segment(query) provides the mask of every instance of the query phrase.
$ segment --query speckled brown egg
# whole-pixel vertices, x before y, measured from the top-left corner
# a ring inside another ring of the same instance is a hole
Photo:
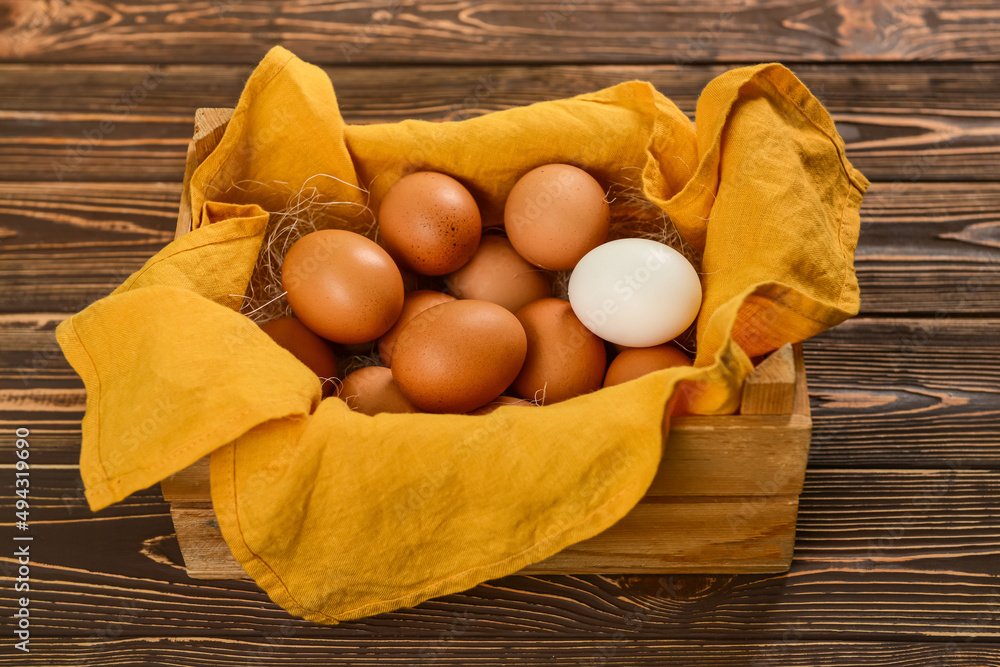
[[[480,212],[474,198],[460,182],[444,174],[433,172],[416,172],[400,179],[390,190],[380,205],[378,216],[380,239],[390,255],[404,268],[425,275],[443,275],[457,270],[471,258],[479,243],[482,227]]]
[[[548,298],[532,302],[518,311],[516,315],[525,330],[528,342],[526,359],[522,369],[512,385],[513,393],[524,398],[537,400],[547,405],[600,389],[606,366],[606,354],[604,342],[584,327],[567,301],[555,298]]]
[[[532,301],[551,296],[550,276],[521,257],[506,238],[492,235],[483,237],[476,252],[468,263],[449,277],[447,283],[449,291],[460,299],[475,299],[493,302],[514,312]]]
[[[453,296],[432,290],[418,290],[405,294],[402,310],[395,324],[379,339],[378,350],[382,364],[389,366],[392,360],[392,354],[396,339],[404,327],[418,314],[432,307],[446,302],[455,300]]]
[[[646,348],[626,348],[617,355],[610,365],[603,383],[605,387],[623,383],[655,371],[678,366],[692,366],[692,361],[685,353],[670,344],[665,344]]]
[[[586,172],[574,166],[563,164],[548,164],[531,170],[517,181],[507,199],[504,212],[505,228],[510,241],[519,254],[534,265],[551,270],[570,270],[588,252],[606,241],[610,223],[610,208],[601,185]]]
[[[401,312],[404,294],[403,283],[399,270],[388,254],[374,242],[356,233],[340,230],[321,230],[304,236],[292,245],[284,260],[282,268],[282,282],[289,303],[296,316],[312,331],[329,340],[346,344],[360,343],[376,339],[391,327]]]
[[[526,407],[537,407],[536,403],[520,398],[506,395],[502,395],[475,410],[471,411],[466,414],[475,415],[483,415],[492,413],[497,409],[506,405],[510,405]]]
[[[393,352],[392,373],[404,394],[418,407],[429,412],[465,413],[480,407],[497,397],[516,377],[525,358],[526,348],[525,333],[516,317],[506,309],[493,303],[476,300],[456,300],[435,306],[415,316],[399,335]]]
[[[344,379],[338,395],[352,409],[370,415],[382,413],[408,413],[419,412],[418,408],[412,404],[400,390],[389,368],[378,366],[362,367],[351,373]]]
[[[271,337],[276,343],[290,352],[321,379],[324,397],[331,394],[335,385],[334,379],[339,375],[338,364],[335,354],[328,342],[310,330],[295,317],[282,317],[261,325],[261,329]]]

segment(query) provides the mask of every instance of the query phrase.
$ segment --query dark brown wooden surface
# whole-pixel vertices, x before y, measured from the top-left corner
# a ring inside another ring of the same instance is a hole
[[[413,0],[337,3],[265,0],[204,0],[188,3],[158,3],[147,0],[116,2],[39,2],[8,0],[5,9],[0,58],[33,62],[118,62],[253,63],[272,45],[282,43],[311,61],[329,63],[469,62],[689,62],[970,60],[993,61],[1000,53],[1000,32],[996,25],[996,5],[990,0],[895,0],[721,1],[703,5],[677,0],[643,0],[603,3],[574,0],[528,3],[510,1],[423,3]]]
[[[899,667],[1000,665],[1000,106],[1000,10],[988,0],[770,1],[588,3],[418,3],[411,0],[347,3],[216,1],[175,4],[10,1],[0,4],[0,484],[0,572],[5,610],[0,665],[129,665],[524,664]],[[378,617],[327,628],[290,617],[248,581],[195,581],[186,576],[167,508],[156,486],[94,515],[85,505],[77,465],[85,391],[53,341],[58,322],[109,291],[173,237],[185,148],[196,107],[233,106],[252,65],[276,42],[325,67],[334,82],[345,119],[355,123],[453,119],[579,93],[634,78],[651,80],[689,115],[704,83],[735,64],[785,60],[831,110],[855,164],[874,182],[865,200],[856,262],[862,290],[862,316],[806,343],[814,434],[792,569],[785,575],[516,576]],[[11,648],[13,479],[12,431],[22,425],[32,430],[32,654],[18,654]]]
[[[22,181],[180,181],[195,108],[234,106],[251,67],[241,66],[96,65],[78,66],[0,64],[0,117],[5,123],[0,148],[0,179]],[[873,181],[920,181],[1000,180],[1000,89],[996,88],[993,65],[942,63],[884,64],[792,65],[793,70],[830,109],[846,142],[853,163]],[[693,118],[697,97],[706,83],[730,67],[718,65],[514,66],[419,66],[359,67],[340,64],[326,67],[336,89],[343,116],[350,123],[392,122],[405,118],[462,119],[490,111],[586,92],[632,79],[650,80]]]

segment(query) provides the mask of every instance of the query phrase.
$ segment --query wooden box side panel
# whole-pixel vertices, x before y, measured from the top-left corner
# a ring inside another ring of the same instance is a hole
[[[699,501],[667,498],[642,500],[623,520],[596,536],[575,544],[547,559],[524,568],[521,572],[527,574],[620,574],[700,572],[705,573],[769,573],[786,571],[791,561],[798,502],[798,496],[732,497],[725,503],[712,498]],[[246,574],[225,543],[210,503],[190,503],[176,502],[171,504],[171,514],[189,576],[198,579],[246,578]]]

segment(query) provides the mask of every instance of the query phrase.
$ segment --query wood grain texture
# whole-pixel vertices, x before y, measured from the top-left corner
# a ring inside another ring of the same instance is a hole
[[[155,181],[180,182],[195,109],[199,107],[234,107],[250,69],[230,66],[54,66],[0,65],[0,116],[4,129],[0,139],[0,179],[50,181]],[[837,65],[794,65],[794,71],[831,112],[845,141],[852,162],[872,181],[1000,180],[1000,64]],[[588,92],[633,79],[649,80],[692,117],[696,100],[706,83],[732,66],[622,66],[559,66],[534,67],[506,66],[328,67],[344,118],[351,123],[394,122],[405,118],[459,120],[492,111]]]
[[[383,64],[377,67],[334,65],[321,67],[334,84],[340,109],[350,123],[392,122],[408,118],[454,120],[481,113],[589,92],[633,79],[648,80],[690,115],[701,90],[712,79],[740,65],[732,64],[700,65],[476,65],[456,61],[447,65]],[[164,120],[192,122],[195,109],[205,106],[234,107],[255,63],[247,67],[221,64],[176,65],[22,64],[0,63],[0,109],[38,113],[41,121],[51,114],[138,118],[155,123]],[[994,63],[884,63],[796,63],[788,65],[832,113],[839,115],[866,108],[889,114],[995,118],[1000,91],[994,88],[998,66]],[[868,138],[878,138],[880,133],[873,130]]]
[[[126,3],[8,3],[0,43],[0,59],[39,62],[223,62],[253,64],[273,45],[281,43],[311,61],[327,63],[452,62],[458,57],[473,62],[703,62],[927,60],[996,60],[1000,54],[995,6],[987,0],[942,0],[932,3],[833,0],[749,2],[724,0],[705,7],[676,0],[617,3],[586,3],[573,0],[536,4],[506,2],[429,4],[411,0],[369,0],[351,3],[311,3],[300,0],[268,1],[211,0],[179,5],[133,0]]]
[[[790,344],[785,344],[757,366],[745,381],[741,398],[740,414],[747,415],[785,414],[792,412],[795,401],[796,376],[795,369],[795,355]]]
[[[1000,472],[969,470],[810,470],[801,500],[794,567],[785,575],[561,576],[512,576],[402,610],[329,628],[289,617],[249,581],[197,582],[185,574],[166,505],[154,487],[93,515],[78,490],[76,469],[39,466],[33,472],[33,576],[43,584],[32,599],[32,618],[37,638],[97,635],[114,624],[115,638],[168,636],[194,643],[206,637],[241,639],[283,632],[298,639],[375,639],[413,647],[438,636],[460,617],[465,640],[479,637],[517,641],[584,638],[589,641],[678,639],[726,642],[738,634],[743,640],[779,642],[793,634],[797,641],[962,641],[965,637],[1000,640],[1000,588],[995,544],[1000,525]],[[11,512],[10,476],[0,474],[0,508]],[[11,557],[0,556],[0,573],[9,577]]]
[[[525,574],[595,574],[618,575],[677,573],[780,573],[788,570],[793,554],[798,496],[762,495],[745,497],[661,498],[645,498],[616,524],[594,537],[575,544],[540,562],[527,566],[518,572]],[[211,503],[171,502],[170,513],[188,576],[194,579],[212,580],[249,578],[226,545]]]
[[[0,665],[38,666],[63,665],[87,665],[93,667],[205,667],[239,664],[280,664],[295,667],[341,665],[360,667],[389,664],[410,665],[520,665],[543,667],[555,665],[605,665],[609,667],[630,667],[641,665],[680,667],[919,667],[980,667],[1000,663],[1000,646],[972,641],[849,642],[805,640],[793,630],[782,641],[762,642],[735,639],[723,642],[690,641],[676,638],[646,639],[623,637],[617,639],[549,638],[527,642],[517,638],[465,638],[467,617],[459,614],[437,634],[422,639],[395,642],[351,637],[299,637],[285,627],[244,637],[220,639],[212,637],[87,638],[83,639],[51,638],[31,642],[35,652],[25,657],[0,655]],[[642,624],[643,617],[632,617],[633,624]]]
[[[961,319],[944,317],[936,319],[851,320],[827,332],[805,347],[813,400],[814,432],[809,466],[837,466],[846,461],[863,461],[872,466],[921,467],[928,461],[949,461],[957,465],[997,467],[1000,462],[1000,383],[1000,339],[996,336],[1000,322],[994,319]]]
[[[554,664],[835,667],[981,667],[1000,664],[1000,572],[997,568],[1000,455],[996,330],[1000,330],[1000,41],[1000,16],[990,0],[727,0],[703,7],[680,2],[497,4],[379,0],[354,3],[208,0],[178,4],[13,0],[0,8],[0,153],[0,428],[32,427],[34,545],[31,655],[0,650],[0,665],[103,665]],[[405,610],[330,628],[290,618],[249,581],[199,582],[186,577],[166,505],[154,486],[94,515],[87,509],[76,467],[84,393],[51,337],[61,318],[110,291],[172,237],[193,111],[200,106],[232,107],[254,63],[277,42],[327,68],[349,123],[454,119],[589,91],[634,78],[651,80],[690,116],[704,83],[739,62],[786,61],[832,112],[855,164],[875,183],[866,195],[857,265],[865,316],[806,344],[816,428],[792,571],[784,575],[514,576]],[[0,507],[11,512],[10,464],[0,461]],[[0,555],[0,577],[13,575],[10,555]]]
[[[864,199],[861,211],[861,230],[855,264],[861,291],[861,313],[922,315],[936,319],[956,315],[971,316],[1000,314],[1000,185],[963,183],[946,184],[887,183],[872,185]]]
[[[180,184],[13,184],[0,182],[0,279],[5,287],[0,312],[78,311],[112,291],[154,254],[173,239],[180,189]]]

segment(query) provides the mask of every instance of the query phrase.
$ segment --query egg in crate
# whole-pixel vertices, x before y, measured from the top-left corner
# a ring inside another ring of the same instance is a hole
[[[344,378],[338,395],[352,409],[371,416],[382,413],[414,413],[419,411],[400,390],[389,368],[378,366],[368,366],[356,370]]]
[[[516,317],[506,309],[490,302],[475,300],[454,300],[427,309],[412,319],[398,335],[392,357],[392,375],[405,395],[420,409],[430,412],[464,413],[477,409],[500,396],[518,374],[525,360],[527,341],[524,330]]]
[[[520,255],[536,266],[551,270],[571,270],[585,254],[606,241],[610,224],[610,208],[601,185],[587,172],[575,166],[564,164],[547,164],[531,170],[517,181],[509,194],[504,207],[504,226],[511,243]]]
[[[379,338],[378,349],[381,363],[387,367],[391,365],[392,355],[396,340],[403,329],[412,319],[422,312],[432,307],[446,302],[456,300],[453,296],[433,290],[415,290],[405,295],[402,311],[393,326]]]
[[[339,375],[337,358],[329,343],[306,327],[301,321],[294,317],[285,317],[275,319],[261,325],[261,329],[271,337],[276,343],[290,352],[322,380],[323,397],[333,393],[334,381]]]
[[[642,348],[625,348],[617,355],[608,368],[603,385],[605,387],[623,383],[655,371],[680,366],[692,366],[692,361],[686,354],[671,344],[665,344],[657,346]]]
[[[702,303],[702,290],[698,273],[683,255],[669,246],[649,239],[627,238],[608,242],[587,253],[574,268],[569,281],[568,296],[574,312],[590,331],[609,342],[630,347],[648,347],[666,343],[681,334],[695,321]]]
[[[378,217],[380,239],[388,252],[403,268],[424,275],[436,276],[451,273],[464,265],[477,249],[482,231],[482,219],[476,202],[471,194],[459,181],[445,174],[424,171],[407,175],[396,181],[379,206]]]
[[[357,233],[341,230],[321,230],[305,235],[291,246],[282,264],[281,278],[288,302],[296,316],[312,331],[329,340],[345,344],[365,343],[381,336],[395,323],[402,309],[404,297],[403,281],[399,269],[385,250],[369,239]]]
[[[495,303],[513,312],[533,301],[551,296],[552,289],[549,275],[520,256],[508,240],[502,236],[490,235],[482,238],[478,249],[467,264],[448,277],[447,284],[449,291],[458,298],[483,300]]]
[[[604,342],[582,325],[567,301],[555,298],[546,298],[531,303],[519,310],[516,315],[526,334],[528,344],[525,362],[511,388],[521,398],[539,401],[547,405],[600,389],[606,369],[606,352]]]

